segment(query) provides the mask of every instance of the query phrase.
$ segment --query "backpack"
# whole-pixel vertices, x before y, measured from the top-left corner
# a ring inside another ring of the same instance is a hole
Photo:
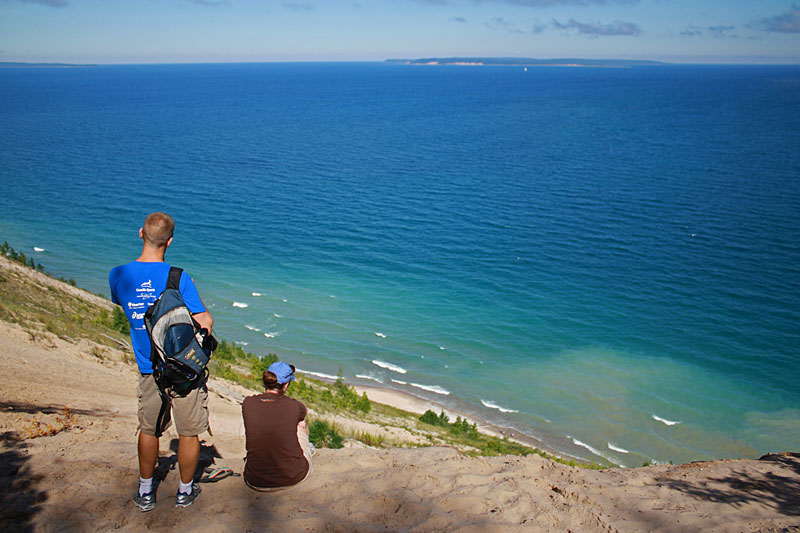
[[[162,399],[162,404],[156,424],[156,437],[162,434],[162,421],[174,396],[184,397],[193,390],[205,385],[208,375],[207,366],[217,342],[215,338],[193,318],[183,299],[179,289],[182,269],[171,266],[166,287],[155,302],[145,312],[144,321],[151,343],[151,360],[153,367],[153,375]]]

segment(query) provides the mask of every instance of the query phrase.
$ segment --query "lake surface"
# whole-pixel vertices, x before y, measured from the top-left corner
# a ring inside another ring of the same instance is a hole
[[[275,353],[305,371],[334,377],[340,368],[347,381],[406,391],[540,440],[551,449],[591,460],[623,464],[757,456],[800,446],[800,66],[665,66],[630,68],[425,67],[376,63],[289,63],[0,69],[0,237],[56,274],[107,296],[107,270],[139,255],[138,229],[147,213],[161,209],[173,214],[178,226],[167,260],[189,271],[214,315],[218,335],[258,354]]]

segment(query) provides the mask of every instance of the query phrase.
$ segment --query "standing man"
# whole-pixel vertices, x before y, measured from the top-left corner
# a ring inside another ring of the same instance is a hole
[[[172,242],[175,222],[167,213],[157,212],[147,216],[138,236],[143,240],[142,254],[135,261],[115,267],[109,274],[109,284],[113,302],[121,306],[129,321],[132,344],[140,374],[138,389],[138,413],[139,427],[138,450],[140,477],[138,490],[133,500],[141,511],[150,511],[156,507],[156,495],[153,486],[153,475],[159,454],[159,443],[155,427],[162,401],[155,382],[150,358],[151,344],[144,322],[144,313],[166,288],[170,265],[164,262],[165,252]],[[198,462],[200,447],[199,435],[208,429],[207,390],[203,385],[186,396],[172,398],[171,409],[179,436],[178,458],[180,484],[176,498],[176,507],[188,507],[199,497],[201,490],[193,478]],[[184,272],[180,278],[179,290],[194,319],[211,334],[214,319],[202,302],[192,279]],[[168,409],[162,430],[170,425],[170,414]]]

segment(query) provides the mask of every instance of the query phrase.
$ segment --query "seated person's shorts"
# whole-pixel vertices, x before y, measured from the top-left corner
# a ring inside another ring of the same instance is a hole
[[[170,410],[174,419],[177,431],[180,436],[197,436],[209,429],[208,410],[207,406],[208,398],[207,387],[203,386],[190,392],[186,397],[176,397],[172,399],[171,409],[167,410],[162,423],[162,431],[167,429],[171,423]],[[138,411],[139,429],[144,434],[154,436],[156,432],[156,422],[162,403],[161,397],[152,374],[144,375],[140,374],[137,394],[138,398]]]

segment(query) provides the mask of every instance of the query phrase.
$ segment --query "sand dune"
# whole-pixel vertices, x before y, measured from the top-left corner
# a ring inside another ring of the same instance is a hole
[[[159,505],[151,513],[141,513],[130,503],[137,479],[135,437],[135,374],[132,367],[108,358],[104,362],[92,355],[89,343],[72,344],[53,337],[34,341],[20,327],[2,322],[0,367],[0,425],[3,435],[0,469],[0,516],[5,529],[46,531],[133,530],[257,531],[270,529],[331,531],[796,531],[800,520],[800,455],[772,455],[759,460],[739,460],[592,471],[561,465],[537,456],[469,458],[450,448],[394,449],[349,448],[317,452],[314,475],[305,484],[279,494],[258,494],[246,488],[238,476],[203,485],[202,499],[187,509],[176,509],[173,502],[177,484],[173,432],[164,437],[159,471],[166,477],[158,489]],[[203,461],[242,471],[243,431],[235,385],[211,381],[212,436],[204,435]],[[74,419],[73,427],[52,436],[23,439],[18,436],[34,427],[32,420],[58,427],[65,405]]]
[[[130,502],[138,479],[136,444],[136,373],[133,365],[122,363],[123,353],[85,341],[67,342],[43,331],[32,335],[16,324],[0,322],[0,531],[145,531],[264,531],[533,531],[618,532],[641,531],[800,532],[800,454],[772,454],[757,460],[732,460],[597,471],[569,467],[538,456],[468,457],[449,447],[373,449],[357,443],[340,450],[319,449],[312,477],[302,485],[281,493],[265,494],[248,490],[239,476],[204,485],[201,499],[186,510],[173,507],[178,483],[173,429],[162,438],[157,509],[143,514]],[[203,435],[203,465],[227,466],[240,474],[245,450],[239,400],[249,392],[236,385],[214,379],[209,383],[212,435]],[[373,391],[375,399],[415,411],[431,407],[411,398]]]

